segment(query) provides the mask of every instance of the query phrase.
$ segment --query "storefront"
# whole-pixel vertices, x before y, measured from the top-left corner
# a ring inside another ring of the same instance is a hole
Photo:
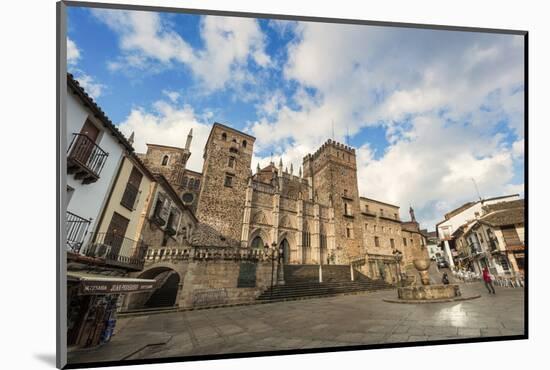
[[[122,295],[128,293],[151,291],[155,289],[155,280],[147,279],[138,279],[123,277],[101,275],[69,271],[67,278],[68,282],[67,297],[67,346],[72,348],[89,347],[95,346],[109,341],[115,326],[117,306]]]

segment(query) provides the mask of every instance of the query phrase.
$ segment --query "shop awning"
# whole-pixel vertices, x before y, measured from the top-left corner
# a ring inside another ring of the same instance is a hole
[[[69,271],[67,274],[67,281],[79,281],[79,294],[87,295],[94,294],[115,294],[139,292],[149,291],[156,288],[154,279],[144,279],[124,277],[100,275],[73,271]]]

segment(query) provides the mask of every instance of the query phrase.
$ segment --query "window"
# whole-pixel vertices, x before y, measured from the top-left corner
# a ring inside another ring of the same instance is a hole
[[[183,240],[187,240],[187,228],[184,226],[181,231],[181,234],[183,238]]]
[[[195,179],[194,189],[197,190],[199,189],[200,185],[200,179]]]
[[[346,230],[346,234],[347,238],[351,238],[352,236],[351,228],[347,227]]]
[[[225,177],[224,186],[228,187],[232,187],[233,185],[233,176],[231,175],[226,175]]]
[[[259,249],[264,248],[264,244],[262,239],[260,236],[256,236],[253,240],[251,244],[251,248],[255,249]]]
[[[327,248],[327,238],[326,234],[320,234],[320,248]]]
[[[375,236],[374,239],[375,245],[376,247],[380,247],[379,237]]]
[[[235,162],[235,158],[233,157],[229,157],[228,160],[228,167],[233,168],[234,168]]]
[[[403,241],[403,245],[406,246],[407,246],[407,240],[404,236]]]
[[[135,167],[133,167],[131,172],[124,192],[120,204],[126,208],[130,210],[134,210],[134,207],[137,202],[138,197],[139,193],[139,187],[143,176],[141,172]]]
[[[182,181],[182,187],[185,188],[187,187],[188,182],[189,178],[188,177],[184,177]]]
[[[365,232],[368,232],[368,223],[366,223],[365,222],[364,227]]]
[[[369,205],[367,204],[365,204],[365,211],[368,212],[369,212]]]
[[[376,233],[377,231],[377,225],[373,225],[373,232]]]
[[[309,231],[304,231],[302,235],[302,243],[304,247],[310,247],[311,245],[311,235]]]
[[[394,217],[397,221],[398,217],[398,214],[396,213],[394,213]]]
[[[383,225],[381,228],[381,232],[384,233],[385,232],[385,228]]]
[[[243,140],[242,145],[245,149],[247,146],[247,141],[245,140]]]
[[[194,178],[190,178],[188,184],[188,188],[191,189],[194,187],[195,178],[194,180]]]
[[[224,133],[222,133],[222,140],[225,141],[227,140],[227,135],[224,131]]]
[[[191,204],[193,202],[194,198],[193,194],[191,193],[184,193],[182,196],[182,201],[187,204]]]
[[[164,166],[166,166],[168,163],[169,157],[168,155],[164,155],[164,157],[163,157],[161,165]]]
[[[413,246],[414,244],[414,242],[412,238],[410,240],[410,245]]]
[[[392,249],[395,249],[395,242],[393,238],[390,239],[390,244]]]
[[[380,216],[383,216],[384,214],[384,213],[383,209],[380,209]]]

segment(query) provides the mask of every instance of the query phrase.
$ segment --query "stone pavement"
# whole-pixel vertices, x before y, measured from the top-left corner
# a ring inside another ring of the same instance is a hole
[[[497,288],[497,295],[489,295],[481,283],[461,284],[463,295],[482,294],[480,299],[448,303],[420,304],[400,304],[384,302],[383,298],[394,298],[396,291],[382,291],[356,295],[223,308],[158,314],[120,319],[117,325],[117,333],[110,342],[97,349],[69,354],[69,363],[131,359],[161,358],[165,357],[295,349],[406,342],[508,335],[520,335],[524,333],[523,316],[523,288]]]

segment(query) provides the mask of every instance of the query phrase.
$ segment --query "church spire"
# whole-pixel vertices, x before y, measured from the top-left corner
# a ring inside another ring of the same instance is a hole
[[[186,150],[190,150],[190,147],[193,135],[193,129],[191,128],[188,134],[185,147]]]
[[[412,222],[416,222],[414,211],[415,210],[411,207],[413,206],[410,206],[409,211],[411,219]]]
[[[133,146],[135,139],[135,134],[132,130],[132,132],[129,138],[128,137],[128,142]]]

